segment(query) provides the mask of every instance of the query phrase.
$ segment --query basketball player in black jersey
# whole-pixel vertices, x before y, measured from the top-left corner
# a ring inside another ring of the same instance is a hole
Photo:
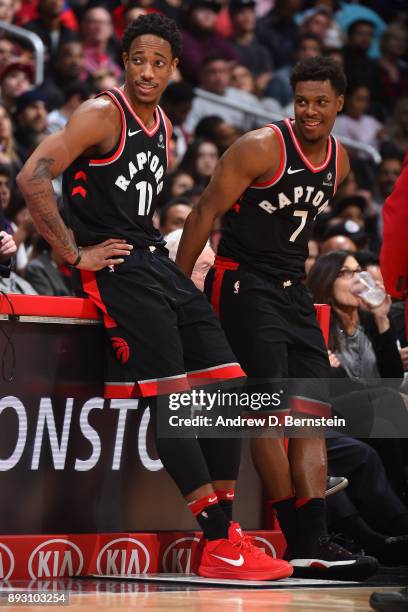
[[[64,129],[43,141],[24,166],[17,179],[38,229],[57,252],[81,272],[83,289],[102,311],[107,335],[107,359],[105,397],[117,398],[165,396],[206,382],[240,378],[244,375],[206,298],[169,258],[163,238],[153,227],[152,219],[167,167],[171,127],[158,102],[177,64],[181,49],[181,38],[174,22],[156,13],[139,18],[130,25],[123,39],[123,57],[125,68],[125,85],[102,94],[80,106]],[[156,437],[157,448],[161,461],[175,481],[204,532],[205,542],[199,572],[202,576],[244,579],[275,579],[289,576],[293,570],[287,562],[273,559],[254,546],[231,519],[234,490],[239,464],[240,446],[237,440]],[[58,212],[51,181],[63,171],[64,221]],[[150,405],[153,426],[157,428],[157,403],[152,399]]]
[[[329,378],[329,365],[326,347],[315,316],[314,306],[302,281],[313,225],[318,214],[324,210],[349,171],[348,155],[331,133],[336,116],[342,108],[346,83],[342,68],[331,59],[319,57],[304,60],[295,67],[292,76],[295,100],[295,120],[286,119],[246,134],[224,154],[206,191],[186,222],[176,261],[184,272],[189,275],[218,215],[224,215],[223,232],[214,266],[206,279],[206,292],[219,316],[231,346],[248,376],[259,381],[290,378],[288,408],[299,416],[330,415],[328,389],[323,379]],[[274,506],[288,545],[287,557],[295,568],[295,575],[354,578],[365,577],[376,571],[376,560],[369,557],[355,557],[329,540],[327,535],[324,496],[327,471],[325,437],[290,438],[287,453],[282,439],[261,436],[252,441],[253,459],[270,501]]]

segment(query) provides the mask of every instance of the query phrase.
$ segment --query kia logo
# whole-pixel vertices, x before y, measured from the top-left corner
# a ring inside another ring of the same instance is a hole
[[[65,539],[60,538],[56,538],[45,541],[34,549],[30,556],[28,564],[28,570],[32,579],[45,577],[47,578],[51,577],[74,576],[80,575],[83,568],[83,554],[77,545]]]
[[[97,573],[103,575],[112,575],[116,576],[121,575],[128,576],[134,574],[146,573],[150,564],[150,556],[146,546],[139,541],[133,538],[118,538],[107,543],[101,550],[97,559]]]
[[[263,549],[266,554],[270,553],[270,555],[274,558],[278,557],[277,556],[276,551],[274,547],[269,541],[264,538],[257,536],[256,536],[252,539],[260,542],[265,546],[259,547]]]
[[[0,543],[0,580],[5,581],[12,575],[14,568],[15,563],[13,554],[9,548],[5,544]]]
[[[162,561],[163,569],[164,572],[177,573],[185,573],[187,574],[191,573],[191,561],[193,550],[195,550],[200,539],[196,537],[183,537],[171,543],[167,548],[164,553]]]

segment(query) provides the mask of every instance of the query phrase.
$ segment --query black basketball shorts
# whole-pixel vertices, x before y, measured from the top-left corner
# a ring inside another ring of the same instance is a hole
[[[96,272],[81,271],[82,289],[102,312],[106,333],[105,398],[123,398],[144,397],[184,391],[194,386],[245,376],[207,299],[169,258],[166,249],[153,247],[141,249],[135,248],[122,264]]]
[[[328,379],[330,375],[328,355],[323,336],[316,318],[315,307],[307,288],[300,282],[269,278],[250,270],[227,258],[217,257],[214,266],[209,272],[206,279],[205,291],[215,310],[233,351],[248,377],[248,382],[256,387],[256,380],[264,386],[266,380],[276,390],[280,390],[282,380],[286,381],[285,392],[286,408],[293,412],[325,416],[330,416],[329,388]]]

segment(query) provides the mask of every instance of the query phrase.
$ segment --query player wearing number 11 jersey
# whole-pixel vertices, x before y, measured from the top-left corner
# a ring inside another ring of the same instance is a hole
[[[220,160],[213,177],[196,208],[187,219],[176,260],[184,272],[189,275],[217,216],[224,215],[223,231],[215,264],[206,279],[206,292],[218,315],[232,348],[257,391],[279,392],[282,383],[275,379],[290,379],[285,388],[286,408],[297,416],[330,416],[328,388],[329,362],[322,334],[316,320],[314,305],[303,283],[308,247],[315,219],[328,205],[337,188],[349,171],[348,155],[331,133],[337,113],[342,109],[346,84],[345,76],[340,66],[329,58],[317,57],[304,60],[295,66],[292,76],[295,101],[295,119],[286,119],[246,134],[231,147]],[[276,512],[288,545],[287,557],[295,568],[295,575],[359,579],[376,572],[376,560],[369,557],[355,557],[328,539],[326,526],[324,497],[327,469],[325,438],[314,429],[314,437],[291,437],[287,453],[281,437],[262,435],[252,440],[252,456],[266,493]]]

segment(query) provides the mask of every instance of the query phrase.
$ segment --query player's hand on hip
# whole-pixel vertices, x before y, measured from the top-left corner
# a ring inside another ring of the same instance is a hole
[[[119,265],[124,262],[126,257],[131,253],[133,246],[129,244],[123,239],[117,239],[111,238],[99,244],[87,247],[81,247],[81,261],[75,266],[79,269],[91,271],[98,271],[106,267]]]

